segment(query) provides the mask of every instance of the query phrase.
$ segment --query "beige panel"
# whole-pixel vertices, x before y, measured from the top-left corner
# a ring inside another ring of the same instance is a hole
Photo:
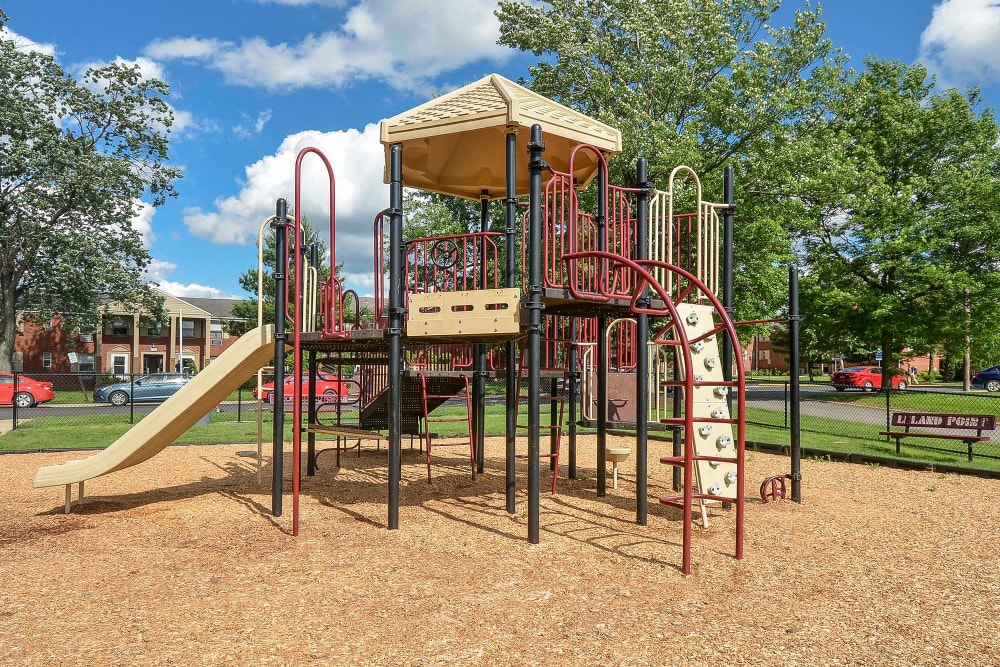
[[[516,288],[458,291],[409,295],[406,333],[409,337],[476,336],[508,335],[519,333],[520,290]]]
[[[174,441],[197,421],[205,416],[260,368],[273,359],[273,325],[266,325],[252,330],[240,338],[211,364],[195,376],[175,394],[104,450],[85,459],[40,468],[33,481],[33,487],[45,487],[76,483],[138,464],[152,457]]]
[[[730,423],[698,422],[699,417],[730,419],[730,415],[725,397],[717,394],[713,386],[701,386],[694,389],[694,448],[697,455],[730,456],[735,457],[736,453],[733,427]],[[710,493],[713,486],[718,486],[718,494],[736,499],[737,485],[736,481],[737,463],[698,461],[696,467],[698,491],[702,493]],[[692,373],[697,381],[724,381],[718,335],[702,341],[702,346],[692,346]],[[688,339],[698,338],[715,327],[714,309],[709,305],[681,303],[676,306]],[[693,313],[697,318],[697,322],[691,323],[688,318]],[[681,369],[682,374],[687,370]]]

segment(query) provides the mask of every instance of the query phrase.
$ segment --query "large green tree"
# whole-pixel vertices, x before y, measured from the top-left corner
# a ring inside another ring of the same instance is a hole
[[[61,69],[53,56],[22,48],[0,32],[0,370],[10,370],[19,310],[41,319],[60,313],[67,328],[96,326],[101,304],[111,300],[143,312],[157,313],[161,306],[142,275],[151,258],[132,222],[144,198],[156,207],[174,194],[172,182],[181,175],[179,168],[168,166],[168,132],[174,118],[165,100],[169,88],[161,81],[143,78],[138,68],[118,63],[88,70],[79,81]],[[0,25],[8,19],[0,9]]]
[[[556,0],[541,2],[501,0],[497,14],[501,24],[501,43],[539,55],[540,61],[531,68],[530,88],[622,130],[624,151],[610,166],[617,183],[632,183],[636,156],[649,158],[651,178],[664,190],[670,170],[681,163],[692,167],[703,176],[705,199],[721,201],[722,168],[732,164],[737,174],[736,286],[739,315],[747,318],[769,315],[784,305],[786,274],[781,265],[789,260],[785,173],[792,160],[791,127],[805,131],[822,119],[830,98],[843,76],[841,56],[826,37],[819,9],[805,2],[789,26],[775,26],[771,19],[781,4],[778,0]]]
[[[869,58],[866,69],[843,88],[820,132],[800,139],[801,164],[815,163],[797,174],[797,196],[788,202],[799,223],[794,229],[808,267],[807,290],[823,295],[812,307],[824,310],[837,340],[850,337],[866,350],[883,349],[883,366],[889,369],[905,347],[924,351],[950,339],[964,345],[972,336],[977,303],[993,314],[996,309],[983,301],[996,298],[996,258],[1000,249],[1000,218],[997,213],[997,126],[991,110],[977,111],[978,95],[975,90],[963,93],[953,89],[937,93],[924,67]]]

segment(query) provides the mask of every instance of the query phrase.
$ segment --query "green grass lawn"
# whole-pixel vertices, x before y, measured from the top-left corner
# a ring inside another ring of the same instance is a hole
[[[15,451],[107,447],[131,427],[121,415],[94,415],[77,417],[41,417],[30,420],[0,437],[0,450]],[[878,435],[881,426],[803,415],[801,419],[801,443],[803,447],[832,452],[866,454],[895,457],[895,444]],[[234,413],[212,413],[210,425],[192,427],[176,440],[176,444],[257,443],[257,422],[254,413],[244,415],[244,421],[236,423]],[[1000,458],[996,458],[995,446],[990,452],[995,458],[978,457],[969,465],[963,443],[936,440],[924,442],[934,449],[904,443],[900,458],[935,464],[945,464],[987,470],[1000,470]],[[784,415],[779,411],[754,410],[748,417],[747,437],[747,441],[784,446],[790,445],[790,432],[782,427]],[[483,431],[495,435],[505,433],[506,413],[502,405],[488,407]],[[430,430],[438,437],[462,436],[468,431],[463,421],[431,422]],[[432,416],[447,419],[465,416],[465,408],[441,407]],[[269,443],[272,431],[271,414],[264,413],[263,438]],[[548,424],[548,405],[540,407],[541,424]],[[285,438],[291,440],[291,419],[286,417]],[[356,414],[344,415],[345,423],[356,422]],[[540,432],[543,439],[549,437],[544,427]],[[319,436],[318,440],[329,440],[334,436]],[[520,417],[522,424],[526,417],[523,413]],[[981,444],[976,451],[984,451]]]

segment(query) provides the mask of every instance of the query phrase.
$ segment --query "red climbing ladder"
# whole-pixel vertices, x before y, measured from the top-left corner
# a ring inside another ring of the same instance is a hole
[[[468,375],[463,374],[449,377],[431,376],[423,372],[418,372],[420,382],[422,399],[424,432],[428,483],[431,483],[432,432],[431,423],[450,423],[465,422],[467,426],[467,440],[459,442],[438,443],[436,447],[453,446],[469,446],[472,479],[476,479],[476,456],[472,424],[471,395]],[[447,400],[464,396],[465,400],[465,416],[433,416],[434,408]],[[457,392],[455,384],[460,384]]]
[[[561,376],[549,374],[540,378],[539,404],[549,403],[550,413],[550,420],[549,424],[539,423],[539,430],[550,434],[550,448],[548,453],[539,452],[539,459],[549,458],[552,475],[551,494],[556,493],[561,445],[564,426],[566,396],[569,389],[568,370],[564,368]],[[519,391],[516,407],[517,413],[515,418],[518,431],[527,432],[529,427],[526,415],[521,412],[521,405],[526,404],[528,397],[525,391],[527,387],[525,377],[526,367],[522,363],[519,368],[518,383]],[[514,457],[520,459],[527,459],[529,454],[519,454]]]

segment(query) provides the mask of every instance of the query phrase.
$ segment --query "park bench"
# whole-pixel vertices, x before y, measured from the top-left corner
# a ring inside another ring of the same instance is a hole
[[[894,412],[891,417],[891,424],[896,430],[881,431],[880,434],[894,438],[896,442],[896,454],[900,454],[901,441],[905,438],[919,438],[963,441],[968,447],[968,460],[972,462],[974,444],[990,440],[990,436],[983,433],[996,429],[996,419],[995,415],[979,415],[905,412]],[[937,429],[940,431],[930,431],[926,429]],[[946,429],[952,432],[939,432]],[[897,430],[900,426],[904,430]]]

